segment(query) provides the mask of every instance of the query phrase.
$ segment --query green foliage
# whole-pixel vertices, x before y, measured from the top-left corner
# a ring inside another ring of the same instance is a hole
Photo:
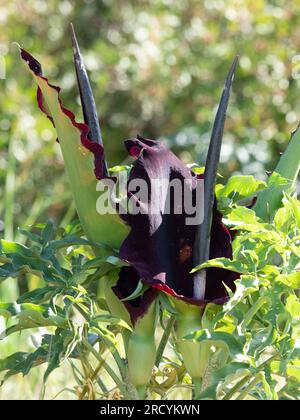
[[[292,134],[291,139],[286,149],[280,159],[275,169],[275,171],[271,176],[268,183],[268,189],[259,195],[255,208],[256,213],[264,220],[269,220],[273,217],[275,212],[280,207],[283,191],[291,191],[295,189],[296,180],[297,180],[300,169],[300,162],[298,157],[300,152],[300,127],[298,126],[297,130]],[[283,182],[279,182],[279,177],[283,178]]]
[[[252,210],[235,205],[227,209],[225,220],[237,230],[237,235],[234,240],[234,260],[222,258],[212,260],[196,268],[211,267],[218,267],[242,273],[241,278],[236,283],[236,290],[222,310],[216,309],[215,316],[211,315],[212,309],[207,307],[210,312],[211,322],[207,324],[205,329],[198,331],[191,337],[185,337],[200,342],[210,342],[216,349],[215,354],[223,360],[218,369],[214,371],[199,398],[228,399],[234,398],[267,399],[297,399],[299,394],[299,350],[300,304],[298,294],[300,284],[299,221],[300,202],[290,196],[285,195],[282,207],[278,209],[271,224],[263,223]],[[217,343],[219,335],[221,344]]]
[[[51,372],[58,367],[67,358],[71,357],[80,358],[84,356],[82,340],[83,334],[89,341],[91,337],[93,346],[104,336],[111,340],[115,331],[116,334],[121,327],[126,329],[131,328],[121,320],[107,313],[107,307],[99,292],[99,281],[114,273],[123,264],[117,256],[95,257],[88,241],[72,233],[73,226],[68,226],[66,230],[60,228],[56,230],[51,222],[44,227],[36,226],[33,232],[26,232],[31,241],[29,247],[17,243],[1,240],[2,261],[1,272],[2,279],[23,274],[39,276],[42,282],[40,287],[27,292],[20,296],[17,302],[7,303],[0,303],[0,315],[11,320],[11,324],[6,330],[2,331],[1,338],[5,339],[8,335],[28,329],[37,329],[43,327],[54,327],[53,334],[46,333],[41,336],[40,344],[33,353],[18,352],[0,361],[0,371],[6,371],[5,379],[17,373],[28,374],[30,369],[45,362],[48,366],[44,376],[45,382]],[[74,317],[83,317],[83,322],[74,322]],[[109,323],[110,331],[105,328]]]
[[[246,177],[239,177],[230,180],[224,187],[218,187],[219,198],[229,198],[225,221],[236,230],[233,259],[219,258],[205,263],[201,267],[218,267],[242,273],[240,279],[236,281],[236,293],[230,292],[230,300],[223,306],[208,303],[199,322],[199,329],[182,337],[183,343],[193,342],[205,347],[206,360],[203,377],[198,389],[197,399],[299,399],[300,359],[299,343],[300,321],[300,304],[298,293],[300,286],[300,201],[286,193],[272,223],[262,222],[251,209],[237,204],[240,199],[244,199],[261,187],[260,183]],[[18,351],[0,360],[0,371],[4,373],[3,381],[18,373],[26,375],[38,365],[47,364],[44,380],[66,360],[80,360],[84,371],[88,371],[95,390],[94,398],[104,398],[108,392],[99,380],[107,370],[115,382],[124,398],[138,398],[128,381],[127,368],[119,354],[117,334],[121,331],[126,342],[131,333],[131,326],[122,319],[110,314],[104,298],[105,285],[114,280],[122,263],[115,254],[108,257],[96,257],[89,242],[81,236],[74,223],[63,230],[49,223],[44,226],[38,225],[26,233],[29,243],[25,246],[15,242],[2,241],[1,256],[1,275],[3,279],[22,275],[39,277],[41,282],[39,287],[23,294],[14,302],[0,304],[0,314],[9,320],[9,326],[2,333],[2,339],[9,335],[26,330],[34,331],[41,336],[33,352]],[[159,299],[161,310],[160,321],[167,332],[158,347],[156,364],[159,369],[154,372],[147,393],[165,398],[174,394],[176,387],[190,388],[190,379],[178,353],[176,339],[171,333],[173,317],[180,317],[175,306],[162,292]],[[105,360],[105,353],[109,351],[119,367],[116,373]],[[92,398],[85,390],[81,398]],[[166,352],[167,341],[173,350]],[[91,367],[96,357],[98,366]],[[132,298],[140,293],[136,290]],[[247,183],[249,190],[243,189]],[[144,393],[144,388],[138,392]]]

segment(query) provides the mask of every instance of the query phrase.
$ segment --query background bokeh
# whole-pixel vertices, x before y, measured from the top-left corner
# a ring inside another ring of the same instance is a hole
[[[59,147],[55,140],[55,134],[48,120],[38,110],[35,100],[35,87],[19,58],[15,41],[36,56],[43,64],[44,72],[53,82],[61,86],[64,103],[81,118],[78,94],[75,82],[69,33],[69,23],[73,22],[93,86],[110,166],[122,162],[126,157],[123,140],[138,133],[151,138],[163,138],[168,141],[171,148],[187,162],[203,164],[214,116],[226,73],[235,54],[240,54],[240,63],[235,77],[224,138],[220,171],[225,178],[234,173],[252,174],[262,179],[266,178],[265,171],[273,169],[290,136],[300,119],[300,0],[203,0],[121,0],[74,0],[48,0],[8,1],[0,0],[0,64],[5,64],[6,78],[0,81],[0,236],[23,240],[16,228],[52,218],[58,223],[66,224],[75,214],[65,175]],[[20,282],[1,285],[0,300],[14,299],[19,288],[25,288],[29,285],[22,278]],[[34,384],[28,395],[36,396]],[[9,349],[0,346],[0,356]]]

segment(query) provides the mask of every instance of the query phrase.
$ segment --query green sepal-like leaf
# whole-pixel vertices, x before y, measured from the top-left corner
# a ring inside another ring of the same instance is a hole
[[[112,288],[117,285],[116,284],[118,280],[117,278],[108,278],[105,283],[105,289],[104,291],[106,302],[112,315],[119,318],[123,320],[130,326],[132,326],[131,319],[130,321],[130,316],[124,304],[116,295],[113,291]]]
[[[97,180],[94,174],[94,169],[93,154],[82,145],[82,137],[84,134],[82,127],[88,128],[83,124],[77,124],[74,118],[74,115],[63,107],[59,98],[59,88],[49,84],[48,80],[41,75],[38,71],[34,71],[32,65],[26,61],[26,67],[30,72],[39,88],[39,106],[53,122],[57,133],[61,148],[66,169],[77,211],[84,231],[88,239],[93,243],[98,245],[103,244],[107,245],[113,248],[118,248],[128,233],[129,229],[117,214],[99,214],[96,209],[96,204],[100,194],[96,189],[97,184]]]
[[[231,334],[224,332],[210,332],[206,329],[202,329],[197,331],[192,334],[188,334],[188,335],[182,338],[185,340],[189,340],[200,343],[203,342],[209,342],[210,346],[215,346],[219,348],[224,348],[233,358],[240,356],[240,361],[243,356],[243,348],[240,342]]]
[[[152,302],[147,311],[142,317],[139,317],[128,340],[126,348],[126,352],[128,363],[128,371],[131,382],[137,387],[144,387],[150,380],[155,362],[156,354],[155,330],[158,314],[158,303],[156,300]]]

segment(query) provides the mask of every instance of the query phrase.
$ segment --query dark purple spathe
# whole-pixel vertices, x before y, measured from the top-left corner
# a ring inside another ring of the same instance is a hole
[[[226,270],[215,268],[208,269],[205,296],[204,300],[196,300],[193,295],[193,275],[189,273],[193,267],[193,255],[192,246],[194,241],[196,226],[186,224],[187,213],[174,214],[174,210],[171,214],[164,214],[167,197],[167,192],[164,196],[156,183],[149,184],[151,179],[166,179],[170,181],[176,178],[182,181],[188,179],[196,181],[196,177],[185,164],[174,155],[163,143],[145,139],[139,137],[135,139],[127,140],[125,144],[130,155],[136,156],[129,180],[139,178],[145,180],[151,189],[149,196],[149,201],[140,205],[147,207],[151,203],[161,211],[154,214],[137,214],[127,217],[127,221],[131,228],[129,235],[124,241],[120,250],[120,257],[127,262],[134,268],[132,279],[140,277],[145,284],[196,305],[204,305],[208,302],[223,303],[229,298],[223,283],[234,291],[234,281],[239,275]],[[220,214],[215,208],[211,232],[210,258],[223,257],[232,258],[231,235],[227,228],[222,224]],[[124,279],[121,271],[117,290],[124,281],[130,281],[129,271]]]

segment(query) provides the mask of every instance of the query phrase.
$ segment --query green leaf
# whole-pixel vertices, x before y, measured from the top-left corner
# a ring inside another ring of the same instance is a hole
[[[247,208],[247,207],[238,206],[230,210],[230,212],[226,214],[226,218],[230,220],[230,222],[238,222],[238,226],[241,225],[245,224],[250,225],[256,225],[261,228],[264,226],[260,224],[258,218],[253,210]]]
[[[284,203],[285,207],[287,207],[291,209],[292,216],[298,229],[300,229],[300,201],[295,198],[294,198],[289,195],[285,195]]]
[[[124,304],[116,295],[112,289],[116,284],[118,280],[117,278],[115,279],[111,278],[113,279],[108,279],[105,284],[105,291],[104,289],[105,299],[107,304],[109,308],[110,312],[113,316],[123,320],[125,321],[127,325],[131,326],[132,324],[130,318],[130,316]]]
[[[279,208],[276,212],[274,218],[274,224],[277,231],[281,231],[287,234],[289,231],[290,227],[293,222],[293,214],[292,209],[286,206]]]
[[[42,243],[44,246],[53,238],[55,233],[54,224],[52,221],[48,221],[45,227],[42,231],[41,235]]]
[[[283,194],[284,191],[293,190],[300,170],[300,127],[298,126],[296,131],[292,135],[289,143],[285,151],[281,156],[278,164],[268,181],[268,188],[260,193],[257,201],[254,207],[256,214],[264,220],[267,221],[272,219],[276,210],[281,207]]]
[[[48,347],[48,366],[44,374],[43,382],[46,382],[49,376],[54,370],[58,368],[65,359],[71,356],[77,345],[81,342],[82,338],[82,332],[83,326],[76,326],[72,323],[70,330],[63,330],[57,329],[54,336],[50,336],[50,339]]]
[[[271,363],[272,371],[276,374],[282,374],[295,378],[300,384],[300,364],[299,360],[297,364],[297,362],[284,364],[283,362],[275,361]]]
[[[149,289],[149,286],[145,285],[140,279],[136,288],[128,297],[121,299],[122,303],[123,302],[129,301],[135,299],[140,296],[148,289]]]
[[[287,369],[287,375],[291,377],[294,377],[300,384],[300,362],[298,365],[292,364],[288,364]]]
[[[64,288],[63,287],[47,286],[43,288],[38,288],[31,291],[26,292],[19,297],[17,301],[18,305],[26,302],[31,303],[39,304],[49,300],[53,298],[56,295],[63,292]]]
[[[118,325],[123,328],[127,329],[131,331],[132,329],[130,325],[129,325],[123,320],[122,319],[112,315],[108,314],[107,314],[100,315],[96,315],[96,316],[92,318],[91,323],[95,325],[98,325],[98,323],[103,323],[113,325]]]
[[[299,320],[300,318],[300,304],[299,300],[296,296],[291,294],[291,295],[288,296],[286,300],[286,306],[285,304],[286,309],[290,314],[293,320]]]
[[[244,298],[252,294],[257,291],[258,291],[259,287],[259,279],[254,275],[242,275],[240,279],[235,282],[236,286],[236,289],[232,298],[225,304],[224,309],[225,311],[229,311],[236,307]],[[244,312],[243,314],[243,319],[244,317]]]
[[[15,242],[9,241],[2,239],[1,242],[1,249],[5,254],[9,255],[13,254],[17,254],[21,255],[25,257],[30,257],[34,255],[33,251],[29,248],[21,244]]]
[[[232,387],[232,383],[237,381],[239,379],[250,376],[251,374],[249,370],[249,365],[245,363],[234,362],[229,364],[213,372],[211,380],[211,385],[202,392],[197,399],[201,400],[204,399],[213,399],[213,400],[217,399],[217,390],[221,384],[223,388],[227,383]]]
[[[18,233],[19,233],[24,236],[28,239],[35,243],[41,244],[42,241],[40,236],[36,234],[31,232],[24,229],[18,228]]]
[[[218,202],[218,206],[220,210],[226,209],[233,204],[250,197],[267,187],[266,183],[262,181],[257,180],[252,176],[232,176],[223,188],[218,188],[216,192]]]
[[[231,260],[227,258],[217,258],[208,261],[202,264],[197,266],[191,270],[191,274],[203,268],[214,267],[220,268],[232,271],[239,273],[244,273],[242,272],[248,273],[247,268],[245,268],[241,262],[236,260]]]
[[[17,352],[11,355],[4,359],[0,359],[0,371],[7,371],[3,380],[2,383],[7,379],[12,376],[20,373],[24,376],[27,375],[32,368],[40,365],[46,362],[47,358],[47,352],[41,347],[32,353],[21,352]]]
[[[300,272],[294,272],[289,274],[285,274],[279,275],[276,279],[277,281],[282,283],[294,289],[299,289],[300,287]]]
[[[257,360],[261,354],[271,345],[275,342],[277,336],[276,329],[273,325],[270,324],[266,327],[257,329],[252,332],[250,341],[248,345],[248,354],[253,355]]]
[[[54,251],[67,247],[71,246],[90,245],[91,245],[91,243],[85,239],[75,235],[65,235],[63,238],[56,240],[51,241],[48,245],[47,249]]]
[[[48,306],[46,306],[28,303],[20,304],[14,303],[0,303],[0,315],[1,315],[7,318],[11,318],[16,320],[17,324],[14,325],[5,330],[1,335],[2,338],[15,332],[21,331],[25,329],[35,328],[37,327],[56,326],[62,328],[68,328],[68,321],[63,317],[53,312],[53,309]]]
[[[241,327],[244,328],[250,323],[257,312],[264,306],[271,303],[269,298],[265,296],[260,296],[251,307],[247,313],[246,313],[243,321]]]
[[[8,254],[11,258],[12,263],[3,264],[0,268],[0,277],[6,278],[9,277],[15,277],[22,273],[31,273],[43,278],[48,282],[65,284],[65,280],[64,276],[60,273],[51,265],[49,261],[42,258],[37,254],[34,257],[33,255],[23,251],[27,249],[24,247],[20,247],[17,243],[14,247],[17,251],[13,253]],[[14,248],[10,247],[10,252]]]

